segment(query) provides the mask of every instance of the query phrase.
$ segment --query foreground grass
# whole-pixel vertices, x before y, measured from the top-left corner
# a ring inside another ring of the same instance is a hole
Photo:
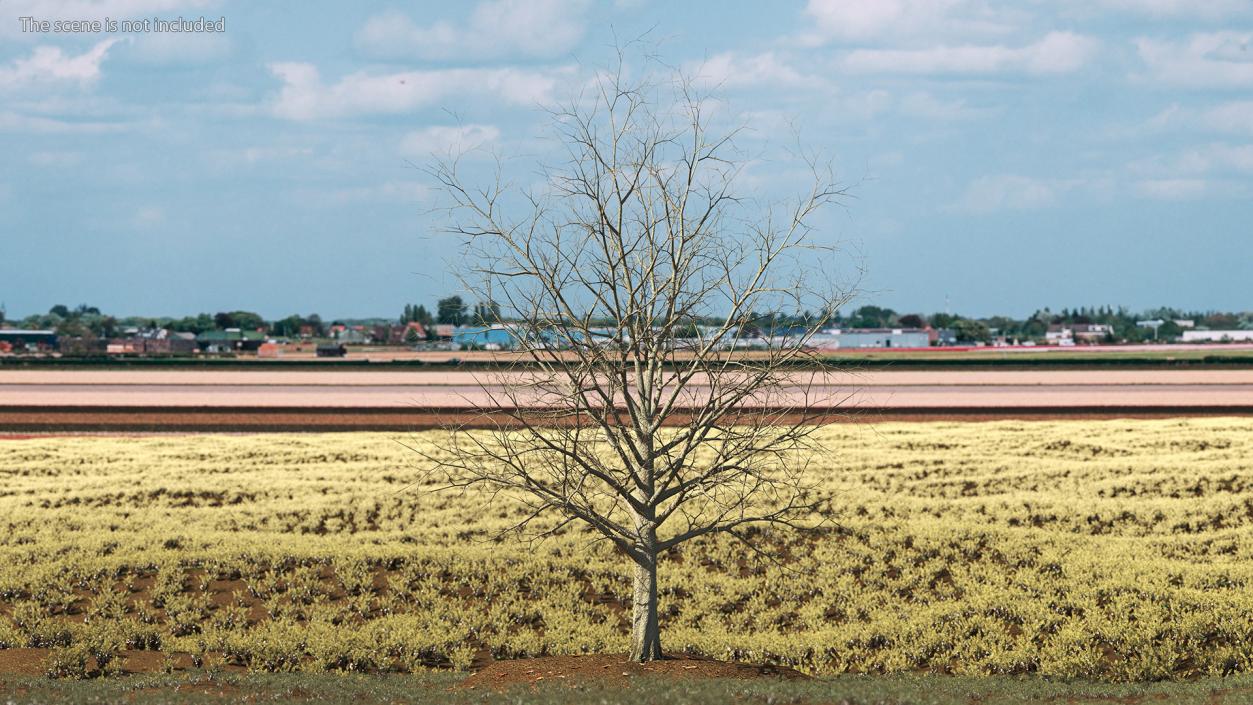
[[[44,705],[131,702],[147,705],[167,703],[182,705],[281,702],[338,705],[365,703],[484,705],[574,705],[592,702],[601,705],[710,705],[771,703],[873,705],[1011,705],[1041,703],[1117,703],[1165,702],[1173,705],[1253,703],[1253,678],[1202,679],[1190,682],[1123,685],[1077,682],[1050,682],[1036,678],[916,676],[846,676],[808,681],[676,680],[642,679],[626,687],[592,683],[514,688],[503,692],[451,690],[460,677],[450,672],[386,676],[290,674],[187,674],[175,676],[140,676],[94,681],[51,681],[34,679],[0,682],[0,696],[7,705]]]
[[[832,530],[816,535],[757,533],[754,542],[785,557],[786,565],[762,562],[734,541],[696,542],[665,560],[660,578],[666,647],[731,660],[778,663],[816,674],[938,672],[965,675],[1029,674],[1056,677],[1141,682],[1253,671],[1253,419],[839,425],[820,429],[827,450],[810,469],[816,483],[833,501]],[[49,669],[63,677],[87,676],[128,667],[136,653],[161,652],[177,668],[189,663],[263,671],[411,672],[425,667],[466,668],[486,651],[498,658],[627,650],[624,611],[630,597],[629,573],[621,558],[582,530],[567,530],[539,545],[498,535],[522,516],[520,508],[475,494],[429,493],[413,455],[387,433],[123,438],[50,438],[0,442],[0,646],[50,649]],[[432,448],[433,435],[406,439]]]

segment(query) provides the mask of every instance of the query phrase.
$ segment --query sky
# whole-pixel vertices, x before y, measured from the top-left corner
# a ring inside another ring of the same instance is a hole
[[[665,64],[694,77],[716,94],[720,121],[744,125],[745,189],[773,194],[805,187],[789,154],[797,143],[832,160],[849,195],[817,223],[864,273],[858,301],[907,311],[1026,315],[1037,309],[1097,305],[1253,310],[1253,3],[1248,0],[811,0],[807,2],[507,0],[472,2],[265,2],[222,0],[0,0],[0,298],[12,318],[84,302],[116,315],[174,315],[245,308],[272,318],[317,312],[325,318],[391,315],[456,291],[457,244],[441,231],[441,198],[422,166],[451,147],[501,155],[508,173],[525,181],[555,148],[545,107],[570,98],[610,59],[615,45],[639,38]],[[221,31],[157,32],[151,19],[221,22]],[[101,27],[60,25],[57,20],[99,21]]]

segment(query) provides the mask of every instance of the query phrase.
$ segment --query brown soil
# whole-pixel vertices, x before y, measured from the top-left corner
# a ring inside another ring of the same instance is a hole
[[[45,674],[44,663],[50,653],[49,649],[35,648],[11,648],[7,649],[0,649],[0,674],[24,676],[39,676]]]
[[[470,413],[444,410],[332,409],[254,409],[48,408],[0,408],[0,440],[22,440],[39,437],[99,434],[140,436],[145,434],[364,431],[407,431],[453,427],[462,428],[494,428],[515,423],[507,413]],[[865,408],[828,412],[812,410],[806,414],[780,415],[780,423],[874,423],[923,421],[1080,420],[1253,415],[1253,404],[1236,406],[1048,407],[875,409]],[[667,420],[671,424],[685,424],[689,419],[679,413]]]
[[[727,662],[685,655],[676,655],[659,661],[642,664],[628,661],[624,654],[596,654],[577,656],[555,656],[492,662],[470,676],[455,688],[460,689],[504,689],[521,684],[556,683],[582,683],[593,682],[616,686],[627,685],[631,679],[641,677],[754,679],[758,678],[801,679],[809,677],[799,672],[785,667]]]

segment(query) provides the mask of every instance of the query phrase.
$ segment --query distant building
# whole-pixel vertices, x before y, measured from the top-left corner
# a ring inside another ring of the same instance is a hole
[[[109,340],[106,345],[105,351],[109,354],[162,355],[193,354],[197,349],[197,341],[178,338],[163,338],[159,339],[135,337]]]
[[[1253,342],[1253,330],[1231,329],[1233,330],[1189,330],[1182,332],[1181,342]]]
[[[196,339],[196,344],[201,351],[208,353],[224,353],[248,351],[256,351],[266,340],[265,334],[257,331],[242,331],[236,327],[222,331],[207,331],[198,335]]]
[[[427,340],[427,332],[424,326],[419,322],[413,321],[402,325],[392,326],[389,343],[396,344],[405,344],[421,342]]]
[[[0,342],[6,343],[15,352],[50,352],[58,349],[58,336],[53,330],[0,329]]]
[[[127,337],[110,339],[105,345],[105,351],[109,354],[138,355],[188,355],[197,351],[196,335],[189,333],[173,332],[163,328],[149,329],[128,328],[123,332]]]
[[[348,325],[338,324],[332,326],[329,330],[330,336],[337,341],[347,344],[366,344],[374,342],[374,332],[373,328],[362,325]]]
[[[1166,321],[1162,319],[1138,320],[1135,325],[1142,328],[1156,329],[1165,324]],[[1190,329],[1195,327],[1195,321],[1190,319],[1175,319],[1170,321],[1181,329]]]
[[[1072,324],[1051,324],[1046,331],[1046,343],[1057,345],[1072,345],[1078,343],[1084,343],[1088,344],[1100,342],[1114,333],[1112,326],[1107,324],[1074,323]]]
[[[1074,340],[1073,331],[1069,326],[1058,324],[1050,324],[1047,329],[1045,335],[1046,343],[1054,345],[1074,345]]]
[[[1073,324],[1072,328],[1073,336],[1077,342],[1093,343],[1100,342],[1114,333],[1111,325],[1105,324],[1088,324]]]
[[[59,352],[64,356],[96,356],[106,353],[108,341],[93,337],[76,337],[68,338],[64,337],[59,339],[58,344]]]
[[[457,328],[453,335],[452,342],[462,349],[507,350],[513,349],[517,343],[515,333],[512,329],[501,324],[496,324],[489,327],[481,326],[465,326]]]
[[[869,348],[928,348],[931,342],[931,334],[927,329],[875,328],[873,329],[835,329],[826,331],[820,336],[815,336],[814,347],[846,349]]]

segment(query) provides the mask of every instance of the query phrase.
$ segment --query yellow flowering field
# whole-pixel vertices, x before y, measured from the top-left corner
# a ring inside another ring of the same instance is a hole
[[[762,530],[751,540],[778,560],[767,561],[732,540],[691,543],[662,563],[663,643],[668,650],[790,665],[812,673],[869,672],[1035,673],[1052,676],[1137,680],[1253,671],[1253,419],[1185,419],[831,424],[818,432],[825,450],[810,472],[834,507],[822,530],[807,534]],[[500,533],[524,515],[506,499],[436,491],[422,483],[420,457],[401,443],[435,444],[432,435],[353,433],[40,438],[0,441],[0,649],[49,649],[49,669],[64,676],[108,671],[141,651],[161,652],[170,664],[186,661],[269,670],[409,671],[426,667],[467,667],[477,659],[626,650],[625,609],[630,592],[629,566],[608,546],[573,526],[539,543]]]

